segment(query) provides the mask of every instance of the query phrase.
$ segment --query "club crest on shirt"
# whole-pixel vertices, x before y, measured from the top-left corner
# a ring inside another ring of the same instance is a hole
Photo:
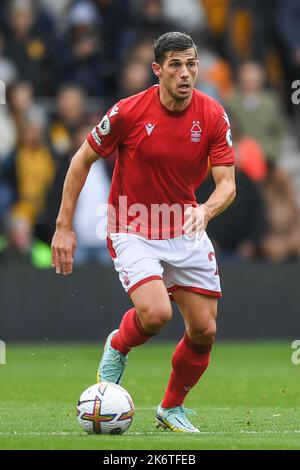
[[[111,130],[111,126],[109,118],[107,115],[105,115],[100,122],[97,127],[98,127],[100,133],[104,136],[109,134]]]
[[[200,122],[198,121],[193,121],[193,124],[191,130],[191,142],[199,142],[201,138],[202,130],[200,126]]]

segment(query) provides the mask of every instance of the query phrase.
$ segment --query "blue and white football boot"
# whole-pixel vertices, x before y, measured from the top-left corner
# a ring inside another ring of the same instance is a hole
[[[125,368],[127,364],[128,356],[123,354],[111,346],[111,341],[113,336],[120,330],[116,329],[108,336],[105,345],[104,350],[99,366],[97,373],[97,382],[103,381],[111,383],[120,384]]]
[[[160,403],[157,409],[156,416],[156,424],[157,428],[161,427],[164,429],[169,429],[174,432],[189,433],[200,433],[199,429],[193,426],[186,416],[186,414],[197,414],[191,410],[187,409],[182,406],[171,408],[163,408]]]

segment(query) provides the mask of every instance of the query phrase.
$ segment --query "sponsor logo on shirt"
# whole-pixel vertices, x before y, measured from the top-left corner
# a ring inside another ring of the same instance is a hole
[[[155,124],[149,123],[144,125],[146,126],[145,127],[147,131],[148,136],[150,136],[155,126]]]
[[[226,133],[226,139],[228,147],[232,147],[233,143],[232,138],[231,129],[229,128]]]
[[[101,134],[104,136],[108,135],[110,133],[111,129],[110,121],[108,116],[106,114],[98,125],[97,127],[99,130],[100,134]]]
[[[101,138],[99,137],[97,133],[96,129],[95,127],[92,131],[92,135],[96,143],[100,146],[102,142]]]
[[[224,112],[223,116],[222,116],[225,121],[227,124],[229,128],[226,133],[226,139],[228,147],[232,147],[233,143],[231,131],[230,126],[230,122],[228,116],[226,112]]]
[[[119,109],[120,108],[116,105],[111,111],[109,115],[109,117],[111,117],[117,114],[118,114]]]
[[[202,131],[200,126],[200,122],[198,121],[193,121],[193,125],[191,129],[191,142],[199,142],[201,138]]]

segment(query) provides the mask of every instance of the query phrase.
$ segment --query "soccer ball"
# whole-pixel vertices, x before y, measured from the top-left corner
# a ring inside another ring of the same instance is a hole
[[[81,394],[77,407],[77,419],[82,428],[89,434],[122,434],[128,429],[132,421],[134,413],[134,405],[131,397],[127,391],[120,386],[113,383],[100,382],[99,384],[92,385]]]

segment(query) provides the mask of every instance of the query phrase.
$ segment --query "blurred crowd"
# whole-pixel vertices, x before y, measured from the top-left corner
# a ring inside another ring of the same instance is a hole
[[[275,261],[299,260],[300,254],[300,226],[298,186],[300,175],[300,106],[292,102],[292,83],[300,79],[300,0],[8,0],[2,0],[0,12],[0,82],[7,91],[0,101],[0,263],[27,263],[42,268],[51,265],[49,247],[59,206],[64,178],[71,158],[90,130],[100,119],[108,108],[121,98],[134,94],[156,83],[150,67],[153,60],[153,40],[166,31],[177,30],[190,33],[199,48],[200,69],[196,87],[220,101],[224,106],[231,120],[237,160],[237,199],[226,212],[211,222],[208,231],[220,256]],[[75,217],[75,227],[78,238],[76,264],[92,262],[105,264],[109,262],[104,240],[99,240],[99,231],[105,231],[105,223],[97,214],[97,205],[107,200],[111,176],[116,155],[106,160],[100,160],[93,165],[86,185],[80,197]],[[201,204],[214,188],[210,173],[196,194]]]

